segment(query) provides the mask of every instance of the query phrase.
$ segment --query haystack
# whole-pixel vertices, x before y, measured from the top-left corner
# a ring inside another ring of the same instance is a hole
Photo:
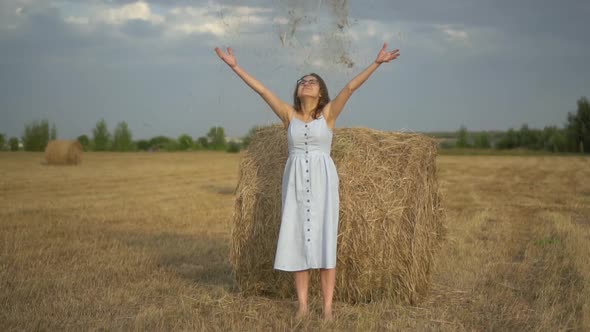
[[[435,256],[444,237],[443,213],[437,181],[436,168],[437,145],[433,139],[417,134],[386,132],[363,128],[335,129],[331,155],[336,165],[340,180],[340,206],[335,299],[352,303],[385,299],[400,303],[416,304],[427,292]],[[273,266],[281,218],[281,180],[288,153],[286,132],[280,124],[258,129],[241,161],[233,219],[231,261],[239,288],[247,294],[267,295],[288,298],[295,298],[292,273],[273,271]],[[313,272],[310,291],[319,294],[319,273]]]
[[[47,164],[52,165],[76,165],[81,163],[83,150],[82,146],[79,141],[74,140],[70,141],[66,140],[53,140],[48,143],[45,150],[45,160]]]

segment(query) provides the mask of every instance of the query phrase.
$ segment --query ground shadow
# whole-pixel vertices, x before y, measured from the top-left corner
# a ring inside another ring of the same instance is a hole
[[[170,270],[182,277],[197,283],[214,286],[220,286],[230,291],[235,291],[237,287],[229,261],[230,239],[226,237],[210,235],[189,235],[165,232],[156,234],[134,232],[112,233],[113,238],[130,247],[138,247],[146,249],[156,257],[160,266]]]
[[[211,193],[230,196],[235,194],[236,188],[235,186],[229,186],[215,185],[210,184],[200,187],[206,191]]]

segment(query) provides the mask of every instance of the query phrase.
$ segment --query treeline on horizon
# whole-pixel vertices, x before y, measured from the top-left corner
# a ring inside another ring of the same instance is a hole
[[[148,139],[133,140],[133,133],[125,121],[118,123],[113,132],[109,132],[105,119],[100,119],[93,128],[91,137],[85,134],[77,137],[85,151],[107,151],[122,152],[145,151],[176,151],[211,150],[233,152],[238,152],[249,143],[249,138],[254,133],[256,128],[252,128],[248,135],[239,141],[226,139],[224,127],[211,127],[206,135],[195,139],[187,134],[183,134],[176,138],[159,135]],[[5,144],[5,136],[0,133],[0,150],[7,149],[11,151],[17,151],[21,150],[28,151],[43,151],[50,140],[58,139],[56,124],[50,125],[47,119],[39,121],[34,121],[26,125],[21,138],[11,137]]]
[[[506,131],[480,132],[469,132],[464,125],[455,133],[431,133],[430,135],[441,139],[439,144],[442,149],[496,149],[500,150],[523,149],[552,152],[590,153],[590,103],[586,97],[581,97],[577,102],[577,112],[569,113],[564,127],[548,126],[542,129],[530,129],[527,124],[523,124],[520,129],[510,129]],[[109,131],[104,119],[97,122],[92,132],[92,137],[81,135],[77,139],[86,151],[116,151],[120,152],[141,151],[179,151],[208,150],[225,151],[234,153],[246,148],[257,128],[253,126],[248,133],[239,140],[227,140],[223,127],[218,126],[210,128],[208,133],[195,139],[187,134],[183,134],[176,138],[172,138],[165,136],[156,136],[150,139],[133,140],[132,132],[126,122],[119,122],[113,132]],[[49,120],[32,121],[26,125],[21,139],[14,137],[6,140],[6,136],[0,133],[0,150],[20,151],[22,142],[22,150],[29,151],[43,151],[48,142],[58,138],[56,124],[49,125]]]
[[[469,132],[464,125],[456,133],[440,133],[431,135],[441,139],[440,147],[444,149],[470,149],[496,149],[500,150],[523,149],[552,152],[569,152],[590,153],[590,103],[585,96],[578,100],[576,113],[568,113],[566,122],[563,128],[555,126],[547,126],[542,129],[532,129],[525,123],[518,129],[511,128],[507,131],[475,132]]]

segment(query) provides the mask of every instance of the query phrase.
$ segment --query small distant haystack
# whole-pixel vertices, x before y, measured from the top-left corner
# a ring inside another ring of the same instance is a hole
[[[53,140],[48,143],[45,150],[45,160],[47,164],[52,165],[76,165],[81,163],[83,150],[82,145],[76,140],[69,141],[65,140]]]
[[[437,181],[436,168],[437,145],[434,140],[422,135],[385,132],[364,128],[344,128],[334,130],[332,154],[339,176],[340,211],[335,299],[353,303],[384,299],[402,303],[416,303],[427,293],[435,256],[444,237],[443,213]],[[261,128],[256,132],[241,162],[233,219],[231,261],[239,288],[245,293],[286,297],[295,297],[292,274],[273,270],[273,266],[281,218],[281,181],[288,153],[286,131],[279,125]],[[319,293],[318,272],[312,274],[311,291]]]

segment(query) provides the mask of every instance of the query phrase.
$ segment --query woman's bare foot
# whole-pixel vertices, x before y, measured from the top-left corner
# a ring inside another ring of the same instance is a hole
[[[302,319],[308,316],[309,312],[308,308],[306,307],[300,307],[297,312],[295,317],[298,319]]]
[[[329,309],[324,309],[323,318],[324,321],[326,322],[333,321],[333,317],[332,310],[331,308]]]

